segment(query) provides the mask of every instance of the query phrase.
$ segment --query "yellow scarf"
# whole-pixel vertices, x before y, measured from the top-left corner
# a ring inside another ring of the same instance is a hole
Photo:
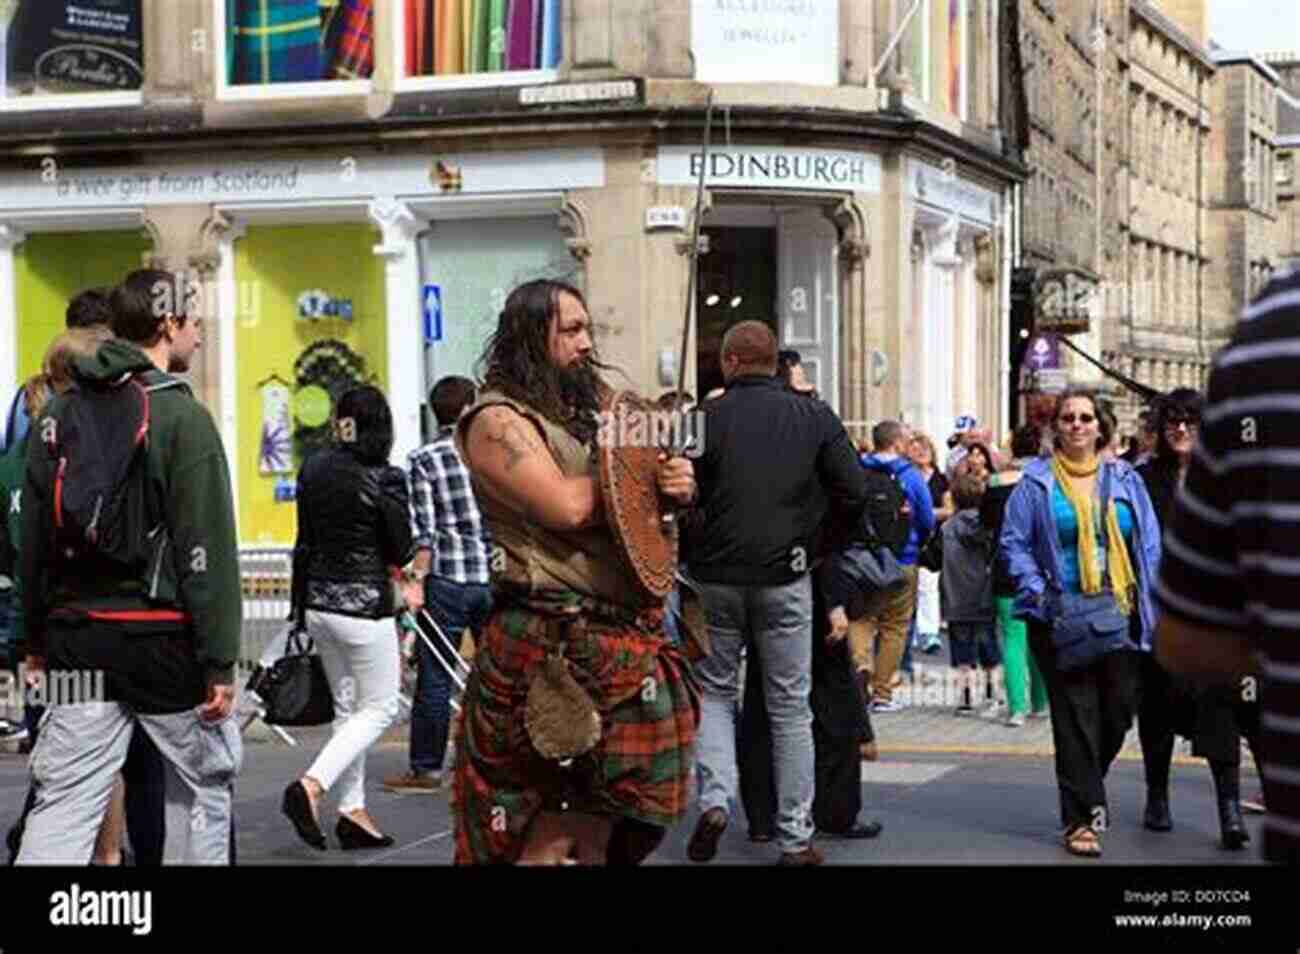
[[[1080,567],[1081,589],[1084,594],[1094,594],[1101,591],[1102,581],[1097,559],[1092,497],[1077,494],[1069,478],[1090,476],[1098,472],[1101,463],[1094,456],[1089,463],[1080,466],[1072,463],[1059,452],[1053,455],[1052,470],[1057,483],[1074,510],[1078,526],[1078,555]],[[1129,615],[1132,610],[1136,579],[1120,527],[1117,506],[1112,499],[1105,517],[1105,525],[1107,541],[1107,573],[1111,589],[1122,613]]]

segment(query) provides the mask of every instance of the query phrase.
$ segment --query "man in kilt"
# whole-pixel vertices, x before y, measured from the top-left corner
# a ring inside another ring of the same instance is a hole
[[[559,282],[534,280],[511,292],[482,360],[483,392],[457,423],[457,446],[471,473],[475,494],[496,546],[493,562],[494,609],[485,626],[455,731],[456,759],[452,797],[457,863],[636,864],[645,859],[688,808],[700,698],[686,658],[664,635],[662,602],[644,595],[626,565],[606,518],[595,464],[601,400],[610,390],[601,379],[585,302],[579,290]],[[663,495],[687,506],[697,495],[692,466],[684,457],[661,461],[657,482]],[[589,732],[585,740],[571,745],[573,733]]]

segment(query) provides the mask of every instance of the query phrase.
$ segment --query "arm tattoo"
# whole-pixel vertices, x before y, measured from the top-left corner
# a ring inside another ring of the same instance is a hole
[[[500,430],[486,435],[488,442],[501,444],[506,454],[505,470],[509,474],[524,457],[539,451],[540,447],[517,422],[509,421]]]

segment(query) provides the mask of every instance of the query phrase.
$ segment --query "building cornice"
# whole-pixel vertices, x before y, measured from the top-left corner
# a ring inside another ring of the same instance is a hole
[[[1281,77],[1275,70],[1262,60],[1252,54],[1244,52],[1219,50],[1212,54],[1219,67],[1242,65],[1249,65],[1271,82],[1281,88],[1282,82]]]
[[[196,109],[163,115],[138,108],[99,118],[98,128],[79,112],[74,126],[65,114],[43,117],[40,130],[0,133],[0,164],[31,164],[50,156],[84,165],[125,164],[155,160],[161,154],[172,156],[260,150],[328,148],[332,152],[354,148],[400,149],[430,144],[460,152],[509,150],[554,145],[557,134],[594,144],[652,145],[699,142],[702,138],[705,112],[699,105],[657,109],[640,105],[524,112],[462,114],[465,103],[458,97],[443,100],[456,113],[442,116],[396,111],[379,121],[341,121],[215,128],[203,125]],[[868,113],[783,107],[731,106],[726,122],[731,135],[752,142],[779,142],[797,145],[921,152],[955,159],[965,170],[1002,183],[1023,182],[1029,174],[1024,164],[904,112],[885,111]],[[718,142],[723,125],[715,112],[714,142]]]
[[[1131,9],[1134,15],[1142,19],[1173,41],[1182,49],[1196,60],[1211,73],[1215,72],[1216,64],[1209,52],[1166,15],[1146,0],[1132,0]]]

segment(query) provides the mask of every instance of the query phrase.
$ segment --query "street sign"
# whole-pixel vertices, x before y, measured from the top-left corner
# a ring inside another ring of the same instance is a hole
[[[1026,350],[1026,360],[1030,366],[1036,370],[1057,369],[1061,368],[1059,342],[1053,337],[1039,335],[1031,339]]]
[[[436,284],[426,284],[423,288],[422,302],[423,306],[423,328],[425,344],[430,344],[442,340],[443,334],[441,288]]]

